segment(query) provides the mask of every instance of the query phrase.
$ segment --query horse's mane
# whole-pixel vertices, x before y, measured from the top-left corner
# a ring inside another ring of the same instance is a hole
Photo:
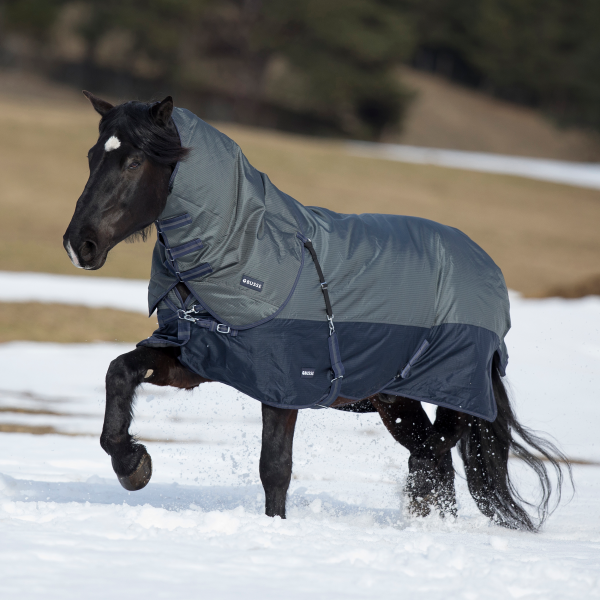
[[[150,107],[155,103],[149,102],[130,101],[112,108],[101,120],[99,125],[100,135],[106,131],[118,131],[120,135],[126,137],[131,144],[140,149],[153,161],[158,164],[173,166],[179,161],[185,159],[189,152],[188,148],[182,147],[180,139],[174,124],[167,128],[159,126],[150,116]],[[145,241],[150,234],[151,225],[128,237],[125,242],[132,243],[138,240]]]
[[[174,165],[188,155],[190,149],[182,147],[175,125],[166,128],[158,125],[152,118],[149,110],[153,103],[130,101],[112,108],[101,120],[99,126],[101,135],[106,130],[116,130],[127,138],[136,147],[140,149],[154,162],[163,165]]]

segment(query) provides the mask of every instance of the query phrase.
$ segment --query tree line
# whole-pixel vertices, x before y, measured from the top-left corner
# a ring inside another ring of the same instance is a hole
[[[398,65],[408,63],[506,99],[539,108],[560,122],[600,128],[600,2],[596,0],[293,0],[5,0],[0,7],[0,62],[6,65],[26,65],[65,81],[122,97],[142,97],[174,92],[179,101],[207,118],[230,120],[310,133],[374,139],[400,128],[411,98],[398,73]]]

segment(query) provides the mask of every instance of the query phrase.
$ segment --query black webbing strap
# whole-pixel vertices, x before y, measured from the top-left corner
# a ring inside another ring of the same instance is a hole
[[[304,241],[304,245],[309,251],[314,262],[321,285],[321,289],[323,293],[326,306],[326,310],[327,316],[329,320],[333,319],[333,314],[328,289],[328,285],[326,281],[315,250],[311,240],[309,239]]]
[[[327,318],[329,325],[329,333],[328,344],[331,366],[335,377],[331,380],[331,387],[328,394],[316,404],[315,408],[322,407],[329,407],[337,398],[341,390],[342,382],[345,372],[341,359],[338,340],[333,321],[334,317],[327,284],[315,250],[310,239],[302,237],[304,245],[310,253],[316,268],[325,302]]]

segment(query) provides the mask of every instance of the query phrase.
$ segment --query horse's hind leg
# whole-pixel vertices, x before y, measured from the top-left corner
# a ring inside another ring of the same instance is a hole
[[[277,408],[262,404],[263,429],[262,434],[262,447],[259,466],[260,476],[265,492],[265,515],[286,518],[286,498],[292,474],[292,457],[293,439],[298,410]]]
[[[433,464],[425,464],[414,458],[422,452],[423,447],[434,431],[431,423],[420,402],[401,397],[379,394],[378,398],[371,398],[372,405],[377,409],[384,424],[396,441],[409,450],[409,474],[406,485],[405,492],[408,497],[408,511],[415,516],[427,516],[430,512],[432,505],[436,505],[437,494],[443,487],[443,473]]]
[[[158,385],[170,385],[183,388],[192,388],[205,380],[185,369],[177,359],[178,349],[159,349],[140,347],[132,351],[120,356],[111,363],[106,376],[106,403],[104,424],[100,442],[102,447],[111,457],[113,468],[120,482],[125,489],[132,491],[141,489],[149,482],[152,472],[151,460],[145,446],[135,441],[129,432],[133,414],[132,407],[136,389],[143,381]]]
[[[451,450],[463,436],[470,422],[470,417],[462,413],[442,407],[438,407],[435,420],[430,434],[419,449],[409,457],[409,471],[411,475],[409,481],[422,498],[428,498],[428,503],[435,506],[443,514],[450,514],[456,517],[456,500],[454,482],[454,471],[452,460]]]
[[[423,444],[420,450],[416,453],[419,458],[433,461],[439,465],[445,455],[455,446],[465,433],[471,421],[471,417],[455,410],[442,407],[438,407],[436,413],[436,418],[430,434]]]
[[[432,433],[432,424],[419,402],[402,397],[379,394],[379,398],[371,398],[371,402],[378,412],[384,424],[396,441],[409,450],[411,456],[422,448],[424,443]]]
[[[454,484],[454,473],[450,451],[463,434],[467,421],[458,412],[438,407],[435,423],[432,425],[420,403],[416,401],[400,397],[381,395],[379,399],[371,400],[394,439],[410,451],[409,464],[409,475],[406,487],[406,492],[409,498],[409,512],[419,516],[429,515],[432,506],[437,508],[441,514],[456,514],[456,506]]]

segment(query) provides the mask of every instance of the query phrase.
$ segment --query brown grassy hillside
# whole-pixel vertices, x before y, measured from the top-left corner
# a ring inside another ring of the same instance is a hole
[[[530,295],[590,277],[600,270],[600,192],[513,177],[485,174],[347,156],[343,144],[224,124],[220,128],[239,142],[253,164],[270,175],[275,184],[305,204],[322,205],[341,212],[386,212],[421,216],[459,227],[485,248],[503,270],[509,286]],[[61,246],[62,236],[87,177],[86,153],[97,137],[97,116],[83,100],[49,98],[42,100],[0,93],[0,211],[0,269],[42,271],[90,276],[148,277],[151,244],[122,245],[114,250],[105,268],[94,274],[74,270]]]
[[[491,97],[457,85],[434,75],[405,68],[400,71],[401,80],[417,93],[409,110],[402,135],[396,141],[411,145],[547,158],[576,161],[600,161],[600,135],[575,128],[561,129],[536,111]]]
[[[48,341],[63,343],[79,343],[100,341],[111,342],[137,342],[151,335],[157,327],[156,317],[148,318],[141,314],[109,309],[99,309],[59,304],[25,303],[0,303],[0,343],[18,340],[26,340],[43,342]]]

